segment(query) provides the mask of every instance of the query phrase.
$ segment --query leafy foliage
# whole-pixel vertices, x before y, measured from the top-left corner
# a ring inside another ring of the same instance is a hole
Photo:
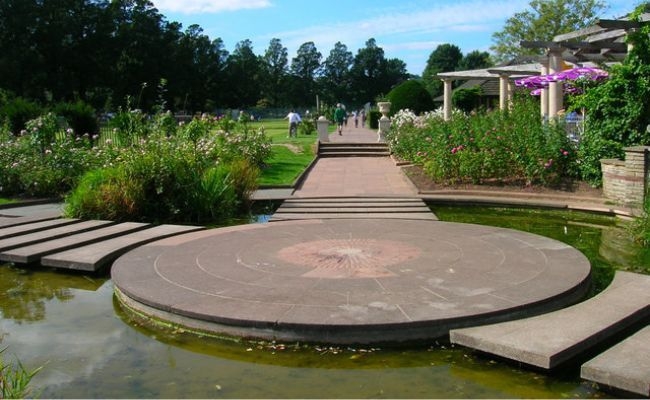
[[[422,113],[426,111],[431,111],[435,109],[433,101],[429,93],[426,89],[423,84],[416,80],[408,80],[399,85],[389,92],[387,96],[388,100],[392,103],[391,108],[391,114],[395,114],[398,110],[410,110],[416,114]]]
[[[533,49],[525,48],[520,45],[520,41],[551,41],[554,36],[586,27],[593,24],[601,12],[605,10],[605,3],[599,0],[532,0],[529,5],[530,9],[515,14],[507,20],[502,31],[494,33],[492,37],[495,43],[491,48],[498,61],[507,61],[520,57],[540,55],[543,49]]]
[[[53,110],[55,114],[64,118],[69,126],[77,136],[81,136],[85,134],[94,135],[99,134],[99,126],[95,110],[92,106],[80,100],[74,103],[60,103],[55,106]]]
[[[541,124],[539,117],[538,105],[527,98],[517,102],[512,110],[499,111],[474,115],[468,115],[456,112],[451,121],[444,121],[440,112],[427,113],[419,118],[408,112],[400,112],[393,119],[393,125],[388,138],[392,151],[400,158],[423,165],[426,172],[437,182],[448,184],[498,182],[507,183],[555,185],[565,177],[575,175],[575,150],[567,138],[562,124]]]
[[[460,63],[463,57],[461,50],[458,46],[450,44],[441,44],[429,56],[423,75],[425,84],[430,93],[433,98],[437,97],[443,93],[443,85],[441,81],[435,77],[436,74],[444,72],[448,72],[456,70]]]
[[[480,85],[472,88],[460,88],[453,92],[452,98],[452,102],[455,107],[465,112],[469,112],[477,108],[480,103],[482,92]]]
[[[0,119],[4,120],[8,123],[8,127],[13,134],[18,135],[21,130],[25,129],[26,122],[39,116],[43,110],[41,106],[34,102],[18,96],[17,98],[6,101],[0,110]]]
[[[650,123],[650,41],[649,36],[650,28],[646,25],[636,32],[630,33],[628,39],[634,46],[622,64],[613,66],[610,72],[610,78],[598,86],[590,87],[572,103],[574,108],[584,108],[587,113],[587,121],[580,148],[581,172],[584,179],[595,185],[601,184],[600,158],[622,158],[624,147],[635,145],[650,145],[650,133],[647,128]],[[639,18],[641,6],[631,18]]]
[[[2,354],[7,350],[4,348],[0,350],[0,399],[18,399],[27,398],[32,395],[30,388],[28,387],[31,380],[43,367],[40,367],[31,371],[27,370],[18,360],[17,365],[10,364],[3,360]]]
[[[135,99],[133,107],[147,112],[158,111],[155,107],[163,102],[167,109],[186,114],[230,108],[248,108],[260,105],[275,107],[305,107],[313,105],[317,93],[325,102],[362,105],[407,78],[405,62],[397,59],[386,59],[381,48],[371,38],[353,59],[344,44],[337,44],[328,70],[321,61],[321,53],[311,41],[301,45],[289,68],[290,56],[278,38],[272,39],[262,57],[257,55],[250,40],[239,41],[232,52],[227,51],[221,38],[210,38],[199,25],[193,24],[183,31],[181,23],[166,20],[150,0],[90,0],[58,1],[6,0],[0,3],[0,87],[39,104],[51,104],[79,99],[102,112],[114,112],[128,97]],[[156,82],[168,82],[160,102],[161,93],[155,90]],[[22,119],[22,123],[39,115],[33,113]],[[22,124],[18,123],[11,128],[20,131]],[[321,80],[321,71],[326,72]]]

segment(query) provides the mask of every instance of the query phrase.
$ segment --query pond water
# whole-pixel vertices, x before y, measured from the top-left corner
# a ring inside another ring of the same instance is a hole
[[[160,327],[141,326],[122,311],[113,294],[113,287],[108,275],[84,275],[47,269],[21,268],[3,264],[0,269],[0,348],[8,347],[3,356],[8,363],[18,359],[29,369],[45,366],[35,377],[31,386],[40,397],[51,398],[376,398],[590,398],[607,396],[590,383],[581,381],[576,368],[545,374],[522,369],[513,364],[484,357],[467,350],[436,342],[405,348],[334,348],[296,343],[246,342],[201,337]],[[505,209],[432,207],[443,220],[488,224],[517,228],[557,239],[577,247],[591,260],[597,280],[597,291],[608,284],[615,268],[640,271],[650,263],[649,252],[632,244],[619,220],[579,213]]]

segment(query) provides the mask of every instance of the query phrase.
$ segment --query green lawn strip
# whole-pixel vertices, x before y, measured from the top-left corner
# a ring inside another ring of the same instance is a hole
[[[267,162],[266,166],[262,171],[259,181],[260,187],[277,186],[291,186],[304,170],[308,167],[315,157],[313,153],[311,140],[309,144],[298,145],[298,143],[294,144],[276,144],[272,146],[272,156]]]
[[[304,170],[308,167],[315,157],[315,145],[317,138],[317,134],[307,135],[298,134],[297,138],[288,138],[288,121],[281,119],[270,119],[252,123],[249,126],[254,129],[263,127],[267,136],[271,137],[272,143],[272,156],[266,163],[258,182],[260,187],[277,186],[291,186]]]
[[[5,204],[15,203],[17,201],[12,199],[2,198],[0,197],[0,205]]]

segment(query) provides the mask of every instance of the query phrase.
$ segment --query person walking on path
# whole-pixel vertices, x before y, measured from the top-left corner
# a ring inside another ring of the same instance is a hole
[[[289,137],[297,137],[297,129],[298,125],[301,121],[300,115],[292,110],[291,110],[287,116],[283,119],[288,119],[289,123]]]
[[[346,118],[346,111],[345,111],[340,103],[338,103],[336,108],[334,112],[334,119],[337,125],[337,127],[339,135],[342,135],[342,131],[344,122]]]

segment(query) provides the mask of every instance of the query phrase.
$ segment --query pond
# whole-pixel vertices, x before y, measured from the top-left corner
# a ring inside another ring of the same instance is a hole
[[[516,365],[483,357],[468,350],[436,342],[405,348],[342,348],[296,343],[250,342],[200,337],[178,330],[141,326],[122,311],[113,294],[113,287],[108,275],[88,275],[3,265],[0,269],[0,348],[8,347],[3,356],[7,362],[14,362],[17,357],[28,368],[45,367],[34,379],[31,386],[40,397],[55,398],[393,398],[551,398],[567,397],[589,398],[610,396],[589,383],[581,381],[576,368],[545,374],[522,369]],[[616,268],[648,273],[642,266],[650,264],[650,252],[631,243],[620,220],[585,213],[491,208],[432,207],[442,220],[487,224],[517,228],[561,240],[578,248],[591,260],[597,280],[596,291],[606,286]]]

